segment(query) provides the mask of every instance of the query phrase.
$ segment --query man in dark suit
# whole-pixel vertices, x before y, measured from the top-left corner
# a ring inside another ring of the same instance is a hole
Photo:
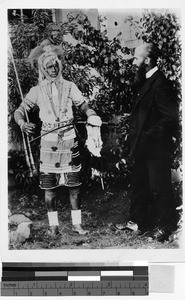
[[[134,162],[131,177],[131,198],[130,221],[127,225],[130,229],[136,230],[142,234],[148,230],[152,231],[152,237],[157,240],[162,242],[168,239],[172,232],[176,227],[176,213],[171,181],[171,158],[173,150],[172,137],[177,124],[179,115],[178,110],[177,100],[169,81],[165,77],[158,69],[157,65],[158,51],[152,44],[147,43],[139,46],[135,49],[133,64],[137,67],[136,84],[136,92],[130,119],[129,135],[130,147],[130,154]]]

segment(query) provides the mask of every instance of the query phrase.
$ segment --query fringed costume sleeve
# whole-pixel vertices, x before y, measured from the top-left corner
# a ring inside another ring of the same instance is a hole
[[[91,116],[92,115],[97,115],[96,113],[90,106],[86,101],[85,97],[83,96],[81,92],[78,88],[74,83],[72,83],[71,92],[71,97],[73,102],[76,106],[80,108],[81,111],[85,113],[87,117]]]
[[[33,89],[32,87],[22,103],[20,105],[15,111],[14,114],[14,118],[16,122],[20,127],[22,123],[25,122],[25,109],[28,113],[37,103],[37,96],[36,89],[34,86]]]

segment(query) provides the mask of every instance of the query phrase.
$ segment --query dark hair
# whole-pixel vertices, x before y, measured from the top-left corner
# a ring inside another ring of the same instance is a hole
[[[156,47],[157,46],[151,43],[147,43],[146,46],[147,55],[151,60],[151,66],[153,67],[157,64],[157,60],[159,56],[159,49]]]

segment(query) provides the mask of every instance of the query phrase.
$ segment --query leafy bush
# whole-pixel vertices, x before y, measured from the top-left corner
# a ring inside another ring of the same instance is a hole
[[[21,132],[14,120],[13,114],[22,101],[17,81],[15,74],[15,72],[12,61],[10,59],[8,67],[8,101],[9,123],[9,142],[14,142],[16,141],[21,142],[22,139]],[[19,75],[19,80],[23,95],[25,95],[29,92],[30,87],[36,85],[37,81],[37,75],[35,70],[31,68],[30,69],[30,65],[26,59],[15,59],[16,68]]]
[[[13,174],[15,181],[15,182],[17,186],[25,189],[34,188],[38,187],[38,178],[39,177],[35,176],[30,177],[29,171],[27,166],[25,158],[25,154],[23,151],[13,150],[9,150],[8,157],[8,169],[11,174]]]
[[[122,116],[118,126],[114,135],[111,134],[112,128],[109,129],[108,138],[105,134],[104,152],[107,156],[107,160],[114,163],[119,161],[120,173],[113,168],[112,176],[116,181],[120,176],[125,182],[125,176],[129,174],[128,163],[129,165],[127,141],[128,133],[128,122],[127,113],[130,113],[132,104],[132,85],[134,73],[131,60],[124,59],[124,54],[131,54],[133,49],[121,46],[119,39],[119,35],[111,41],[103,34],[91,26],[88,20],[85,16],[80,15],[75,18],[70,15],[70,21],[65,25],[73,24],[69,31],[73,37],[79,41],[79,45],[71,46],[71,50],[66,57],[67,64],[77,64],[85,67],[89,66],[94,69],[100,74],[100,78],[98,78],[97,83],[99,90],[94,99],[91,103],[103,120],[110,121],[113,116]],[[181,104],[181,53],[180,26],[179,21],[175,13],[164,10],[156,11],[144,11],[142,17],[136,27],[136,23],[133,19],[130,25],[135,27],[136,36],[139,40],[146,42],[151,42],[157,45],[159,49],[159,65],[162,70],[168,79],[171,80],[175,91]],[[181,164],[181,125],[177,134],[174,138],[174,149],[173,166],[176,170]],[[81,90],[85,92],[83,80],[80,85]],[[79,81],[75,82],[79,87]]]
[[[142,17],[138,23],[131,18],[129,18],[130,25],[135,27],[136,34],[135,32],[137,38],[142,40],[145,42],[152,42],[158,47],[159,51],[159,61],[158,61],[160,69],[164,72],[165,76],[171,81],[175,92],[179,100],[179,128],[177,133],[174,138],[174,149],[173,166],[175,170],[181,165],[182,153],[182,127],[181,123],[182,113],[181,109],[182,97],[182,69],[181,65],[182,61],[182,49],[180,31],[181,30],[180,21],[177,16],[176,12],[170,12],[167,10],[162,11],[160,10],[147,10],[143,12]]]
[[[181,78],[182,74],[181,63],[181,57],[182,51],[180,35],[180,31],[181,27],[180,26],[179,21],[175,13],[171,13],[167,11],[163,12],[156,11],[145,11],[143,15],[140,26],[141,32],[136,34],[138,38],[142,38],[146,42],[152,42],[156,44],[159,50],[160,57],[159,61],[159,65],[165,74],[168,79],[172,81],[174,87],[178,92],[179,97],[181,97]]]
[[[115,181],[120,180],[128,184],[129,167],[128,160],[127,140],[128,132],[128,115],[131,110],[133,93],[132,88],[134,73],[131,60],[126,59],[124,55],[131,54],[133,50],[126,47],[122,47],[118,36],[111,40],[103,33],[91,26],[90,22],[84,14],[80,14],[74,17],[72,13],[68,17],[68,21],[59,26],[57,35],[53,35],[51,23],[49,23],[49,10],[33,10],[33,25],[25,24],[20,21],[13,25],[11,32],[11,37],[15,58],[19,60],[18,67],[23,93],[25,93],[37,82],[37,73],[31,68],[26,59],[31,46],[35,46],[31,41],[36,44],[46,38],[48,38],[58,45],[61,44],[63,49],[62,63],[63,67],[63,77],[68,80],[72,80],[89,100],[91,104],[104,121],[109,121],[116,120],[117,126],[113,127],[102,128],[102,136],[104,141],[103,160],[105,162],[104,173],[105,177]],[[180,26],[177,18],[175,14],[167,12],[145,11],[136,28],[134,19],[129,20],[131,26],[135,27],[136,35],[140,40],[147,41],[151,41],[157,44],[161,50],[160,63],[161,67],[169,79],[173,81],[173,85],[177,92],[179,99],[181,99],[181,43],[179,35]],[[21,101],[19,94],[14,72],[11,63],[9,65],[9,113],[11,116]],[[180,158],[180,145],[176,139],[177,148],[174,159],[176,168],[178,167]],[[10,121],[9,126],[13,138],[18,135],[14,121]],[[119,170],[115,168],[117,161]],[[66,36],[71,38],[66,41]],[[111,169],[111,162],[114,166]]]
[[[10,22],[10,36],[14,52],[15,57],[19,59],[27,58],[29,54],[31,48],[34,48],[40,42],[44,39],[48,38],[51,36],[52,28],[52,24],[50,16],[51,15],[51,11],[46,9],[47,10],[41,9],[33,9],[32,12],[32,16],[31,20],[28,21],[26,16],[23,16],[23,21],[21,16],[17,19],[13,21]]]

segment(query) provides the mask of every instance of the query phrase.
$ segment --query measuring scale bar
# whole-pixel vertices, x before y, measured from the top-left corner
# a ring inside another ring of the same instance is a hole
[[[55,282],[51,281],[45,282],[46,281],[41,282],[33,281],[35,282],[28,281],[30,282],[2,282],[1,296],[68,296],[72,296],[93,295],[97,296],[106,295],[148,295],[148,282],[142,281],[96,281],[87,281],[71,281]]]
[[[41,265],[33,267],[31,266],[12,267],[10,265],[6,265],[3,269],[3,274],[1,286],[1,295],[4,296],[77,296],[93,296],[110,295],[108,296],[117,295],[149,295],[148,276],[148,267],[138,267],[134,266],[120,267],[93,266],[83,267],[77,266],[79,267],[57,267],[56,265],[48,269],[46,269]]]

